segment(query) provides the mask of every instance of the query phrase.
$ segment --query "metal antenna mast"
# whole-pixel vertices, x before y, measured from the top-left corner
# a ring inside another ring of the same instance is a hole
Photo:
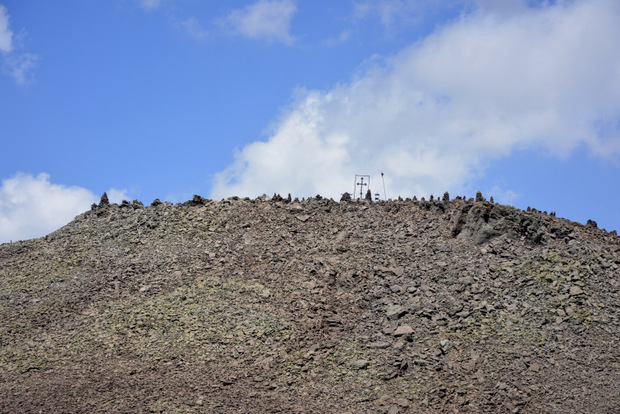
[[[385,186],[384,174],[385,173],[381,172],[382,182],[383,180],[384,196],[384,200],[387,201],[387,198]]]

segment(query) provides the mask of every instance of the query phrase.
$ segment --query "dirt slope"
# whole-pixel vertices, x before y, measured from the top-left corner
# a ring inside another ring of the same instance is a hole
[[[407,412],[620,413],[620,270],[620,239],[613,233],[536,212],[527,212],[481,200],[361,202],[336,202],[316,197],[302,202],[275,199],[208,201],[198,197],[178,206],[166,203],[143,207],[140,202],[96,206],[48,237],[0,246],[0,413],[164,412],[169,413],[403,413]]]

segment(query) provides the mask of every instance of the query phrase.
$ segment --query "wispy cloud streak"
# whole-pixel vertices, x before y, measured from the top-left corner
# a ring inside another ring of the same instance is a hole
[[[19,52],[19,45],[16,45],[14,34],[10,27],[10,18],[7,8],[0,4],[0,64],[2,72],[12,77],[18,85],[26,85],[32,81],[31,70],[40,58],[36,55],[31,53]],[[22,29],[17,37],[18,39],[25,37],[25,31]]]
[[[260,0],[244,8],[233,11],[224,20],[224,24],[230,28],[233,33],[254,39],[264,39],[270,41],[275,41],[290,45],[294,44],[294,39],[290,33],[290,28],[292,19],[297,9],[295,3],[291,0]]]

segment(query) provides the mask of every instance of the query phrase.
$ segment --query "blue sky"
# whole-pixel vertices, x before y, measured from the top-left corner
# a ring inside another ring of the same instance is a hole
[[[620,3],[616,0],[532,1],[506,0],[227,0],[63,0],[55,2],[0,0],[0,242],[41,236],[63,226],[107,191],[113,201],[138,199],[147,204],[155,198],[181,203],[196,194],[215,199],[278,193],[306,197],[318,194],[338,199],[344,191],[352,192],[354,174],[370,174],[373,191],[389,198],[449,194],[473,196],[478,190],[502,203],[557,212],[557,216],[584,223],[590,218],[608,230],[620,230],[620,52]],[[386,195],[379,180],[385,172]]]

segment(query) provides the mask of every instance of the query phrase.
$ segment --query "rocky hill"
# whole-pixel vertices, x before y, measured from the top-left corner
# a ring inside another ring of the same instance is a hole
[[[107,204],[107,198],[60,230],[44,238],[0,245],[0,413],[160,412],[165,413],[403,413],[407,412],[494,413],[620,413],[620,238],[591,224],[585,226],[536,211],[524,211],[483,200],[450,199],[447,195],[441,201],[336,201],[315,197],[301,202],[280,197],[210,201],[197,196],[191,201],[177,205],[155,202],[146,208],[140,203]]]

